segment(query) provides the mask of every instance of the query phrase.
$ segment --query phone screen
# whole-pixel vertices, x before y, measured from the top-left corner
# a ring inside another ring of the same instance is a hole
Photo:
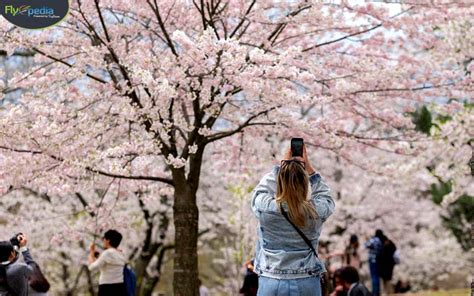
[[[303,155],[303,139],[301,138],[292,138],[291,141],[291,148],[292,156],[295,157],[297,156],[302,157]]]

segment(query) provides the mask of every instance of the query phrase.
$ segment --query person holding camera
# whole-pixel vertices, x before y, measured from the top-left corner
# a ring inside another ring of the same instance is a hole
[[[257,294],[261,296],[274,295],[321,295],[325,286],[321,281],[325,268],[316,251],[323,224],[335,209],[335,204],[331,196],[329,188],[323,180],[320,174],[315,171],[309,159],[302,139],[292,139],[292,148],[288,150],[280,166],[275,166],[272,171],[264,176],[254,190],[251,205],[254,213],[259,221],[255,263],[255,271],[259,276],[259,286]]]
[[[23,296],[27,296],[29,291],[29,277],[33,272],[35,263],[27,247],[27,236],[21,233],[19,233],[13,237],[10,241],[0,241],[0,295],[3,296],[10,295]],[[19,262],[19,255],[21,252],[25,263]]]
[[[89,270],[100,270],[99,285],[99,296],[123,296],[127,295],[126,288],[124,281],[124,267],[126,264],[126,260],[122,252],[117,249],[122,239],[122,235],[117,231],[112,229],[104,233],[103,240],[103,246],[105,250],[97,257],[96,256],[95,244],[91,244],[88,260],[89,265],[88,266]]]

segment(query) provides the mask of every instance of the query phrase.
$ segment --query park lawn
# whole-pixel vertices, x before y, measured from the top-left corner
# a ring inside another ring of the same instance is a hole
[[[466,296],[471,295],[470,290],[471,289],[453,289],[455,290],[451,290],[427,291],[421,291],[413,294],[409,294],[409,295],[418,296]]]

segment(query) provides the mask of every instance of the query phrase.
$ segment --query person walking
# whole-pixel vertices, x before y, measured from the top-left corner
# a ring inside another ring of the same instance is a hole
[[[382,240],[385,237],[381,229],[377,229],[374,236],[365,243],[365,247],[369,250],[369,257],[368,259],[369,263],[370,277],[371,275],[372,292],[373,296],[380,296],[380,284],[379,273],[377,263],[377,257],[381,252],[383,245]]]
[[[280,165],[273,168],[271,172],[265,175],[253,191],[251,206],[253,211],[259,222],[255,262],[255,271],[259,276],[259,285],[257,295],[261,296],[296,295],[307,295],[316,296],[321,295],[320,275],[326,270],[317,255],[316,251],[323,224],[335,209],[335,203],[331,196],[329,188],[323,180],[320,174],[316,172],[309,160],[305,146],[303,145],[302,157],[293,157],[291,149],[288,150]]]
[[[28,277],[33,273],[35,263],[27,247],[27,236],[20,233],[9,241],[0,241],[0,295],[3,296],[8,295],[23,296],[27,296],[29,291],[29,286]],[[19,254],[22,255],[25,263],[19,262]],[[11,241],[16,241],[17,245]]]
[[[103,239],[103,246],[105,250],[96,259],[95,245],[92,243],[90,247],[90,251],[88,259],[88,266],[89,270],[100,270],[99,285],[99,296],[126,296],[127,292],[124,282],[124,267],[126,263],[126,260],[121,251],[117,250],[118,247],[122,239],[122,235],[117,231],[112,229],[105,232]]]

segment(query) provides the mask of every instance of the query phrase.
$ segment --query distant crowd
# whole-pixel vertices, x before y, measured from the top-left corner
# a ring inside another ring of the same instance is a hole
[[[318,250],[319,256],[324,262],[327,272],[323,274],[327,282],[327,288],[326,295],[333,296],[376,296],[405,293],[410,291],[411,287],[409,281],[400,279],[393,283],[393,272],[396,265],[400,263],[400,253],[394,242],[385,235],[382,230],[377,229],[374,236],[368,239],[363,245],[368,252],[368,259],[367,263],[370,275],[371,289],[367,288],[362,281],[359,272],[364,265],[360,255],[360,245],[358,236],[354,234],[350,236],[347,244],[344,250],[332,252],[328,251],[328,244],[320,243]],[[240,290],[240,295],[251,296],[257,295],[258,287],[258,274],[254,272],[253,259],[246,263],[246,271],[242,288]],[[335,269],[333,265],[337,266]]]

